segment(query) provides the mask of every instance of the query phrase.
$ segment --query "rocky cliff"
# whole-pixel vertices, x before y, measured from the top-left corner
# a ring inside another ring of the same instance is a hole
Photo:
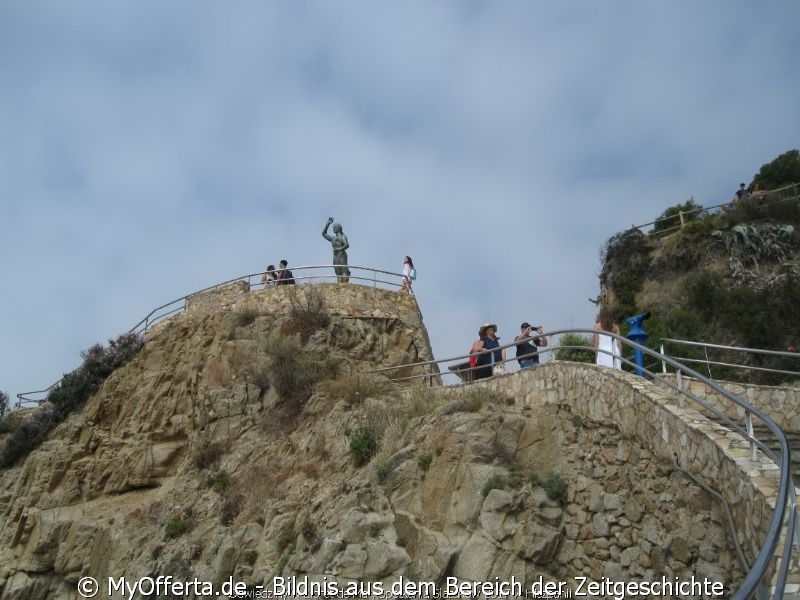
[[[218,585],[233,580],[253,591],[282,577],[345,587],[349,581],[389,586],[403,578],[412,582],[481,581],[565,581],[574,588],[578,578],[649,581],[661,578],[707,577],[733,587],[742,578],[719,507],[711,497],[654,456],[639,441],[622,437],[616,429],[577,418],[567,405],[522,406],[514,397],[466,387],[456,391],[418,384],[399,386],[363,373],[372,368],[433,358],[414,296],[338,283],[251,291],[237,285],[190,299],[185,311],[154,327],[137,358],[111,375],[100,391],[21,464],[0,474],[0,600],[75,598],[80,578],[91,576],[101,583],[98,597],[129,597],[108,590],[107,577],[135,580],[160,575]]]

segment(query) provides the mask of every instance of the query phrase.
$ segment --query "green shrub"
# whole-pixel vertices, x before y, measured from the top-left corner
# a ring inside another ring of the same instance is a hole
[[[56,413],[49,407],[38,408],[27,420],[21,420],[17,427],[13,430],[0,451],[0,468],[7,468],[12,466],[21,458],[27,455],[47,438],[50,432],[59,422]]]
[[[389,456],[381,456],[376,459],[374,464],[375,472],[380,482],[384,482],[392,470],[393,464]]]
[[[670,207],[663,212],[658,218],[651,232],[651,235],[662,232],[667,233],[681,227],[682,223],[685,224],[699,219],[703,213],[701,212],[702,206],[696,203],[692,198],[683,203]],[[682,216],[683,221],[681,221],[681,212]]]
[[[638,314],[636,303],[636,296],[641,290],[643,284],[648,275],[652,259],[649,252],[655,243],[635,227],[614,235],[609,239],[601,253],[601,261],[603,265],[600,275],[600,281],[601,289],[610,290],[616,298],[616,305],[614,309],[614,316]]]
[[[592,340],[577,333],[566,333],[560,336],[559,345],[554,351],[555,360],[585,363],[594,363],[596,354],[593,345]]]
[[[221,494],[230,486],[230,476],[224,469],[214,475],[211,481],[211,487],[214,492]]]
[[[497,489],[503,489],[506,485],[506,479],[501,475],[497,474],[493,474],[485,483],[483,487],[482,493],[485,498],[492,490]]]
[[[794,149],[786,152],[780,155],[769,163],[764,164],[754,178],[752,183],[758,185],[763,189],[774,189],[800,182],[800,151]]]
[[[9,397],[6,391],[0,391],[0,419],[1,421],[9,410]]]
[[[563,478],[558,474],[554,472],[550,472],[543,483],[543,487],[549,499],[557,502],[562,505],[566,502],[567,494],[567,485]]]
[[[0,434],[12,433],[21,425],[24,420],[19,411],[14,412],[10,412],[0,419]]]
[[[165,526],[165,534],[167,538],[175,538],[179,537],[191,529],[192,523],[191,516],[186,513],[182,513],[174,517],[167,522]]]
[[[47,399],[54,407],[59,422],[77,408],[83,405],[92,394],[97,391],[104,381],[112,372],[132,359],[144,344],[143,338],[136,333],[128,333],[120,336],[115,340],[109,342],[109,346],[105,348],[98,344],[81,353],[83,364],[77,369],[65,375],[51,390],[48,394]]]
[[[377,451],[378,447],[378,443],[377,436],[373,428],[364,425],[360,425],[350,432],[350,441],[349,446],[350,452],[356,466],[361,466],[367,463]]]
[[[426,452],[424,452],[418,455],[418,464],[422,471],[427,471],[432,463],[433,458],[431,454]]]
[[[508,486],[513,489],[517,489],[521,488],[524,482],[521,474],[517,470],[512,469],[507,480]]]

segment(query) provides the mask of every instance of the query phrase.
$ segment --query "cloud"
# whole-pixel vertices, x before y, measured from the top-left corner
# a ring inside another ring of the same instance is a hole
[[[421,276],[415,288],[437,356],[464,353],[481,322],[495,320],[509,341],[521,320],[538,320],[549,328],[592,324],[600,248],[607,238],[630,225],[651,221],[667,207],[691,197],[706,205],[724,201],[764,163],[796,145],[798,70],[797,4],[786,0],[763,7],[748,3],[634,5],[506,2],[374,4],[158,2],[16,2],[0,5],[0,205],[7,234],[0,274],[8,288],[1,305],[5,343],[0,362],[0,388],[13,393],[42,386],[78,364],[80,350],[125,331],[156,306],[208,285],[261,269],[285,256],[293,265],[329,262],[330,246],[319,235],[328,215],[342,222],[351,243],[351,263],[399,271],[403,255],[412,254]]]

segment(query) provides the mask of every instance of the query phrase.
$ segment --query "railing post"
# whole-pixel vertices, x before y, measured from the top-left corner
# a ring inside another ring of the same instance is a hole
[[[685,224],[683,211],[679,211],[679,215],[680,223],[681,228],[683,228]]]
[[[751,459],[755,461],[757,457],[756,449],[752,419],[752,414],[749,410],[745,410],[746,425],[751,453]]]
[[[797,509],[797,500],[796,489],[793,480],[789,486],[790,496],[790,505],[792,510],[796,513]],[[793,539],[794,545],[799,552],[800,550],[800,520],[795,519],[795,525],[793,535]]]
[[[678,404],[680,408],[685,408],[685,401],[683,392],[684,390],[683,386],[682,373],[681,369],[676,369],[676,382],[677,388],[679,392],[678,397]]]
[[[662,357],[662,374],[667,374],[666,363],[663,358],[664,356],[664,345],[662,341],[660,344],[660,353]]]

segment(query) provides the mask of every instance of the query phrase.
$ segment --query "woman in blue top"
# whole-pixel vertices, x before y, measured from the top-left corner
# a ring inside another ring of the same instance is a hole
[[[505,350],[499,349],[499,339],[496,335],[497,325],[487,323],[480,327],[479,332],[479,340],[473,344],[472,352],[477,354],[477,363],[478,367],[474,372],[474,379],[489,378],[492,374],[493,364],[502,364],[505,359]],[[478,354],[486,350],[495,350],[492,352],[486,352],[482,354]]]

